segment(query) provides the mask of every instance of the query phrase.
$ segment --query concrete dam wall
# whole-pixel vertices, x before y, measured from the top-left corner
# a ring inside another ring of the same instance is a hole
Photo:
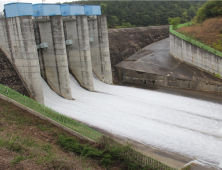
[[[65,5],[65,9],[61,10],[62,5],[56,4],[44,4],[18,3],[5,4],[5,18],[0,18],[0,36],[1,40],[0,45],[1,49],[8,59],[12,66],[10,70],[14,70],[23,83],[26,90],[25,94],[29,93],[32,98],[41,103],[44,103],[41,75],[51,88],[59,95],[67,99],[73,99],[71,91],[69,76],[69,72],[74,76],[82,87],[90,91],[94,91],[92,76],[93,70],[100,80],[108,84],[112,84],[112,78],[107,27],[106,16],[101,15],[100,6],[87,6],[87,12],[83,5]],[[78,14],[73,13],[76,8],[80,9]],[[49,11],[47,8],[53,9]]]
[[[169,26],[150,26],[148,27],[141,27],[131,28],[113,29],[109,29],[108,32],[109,37],[110,53],[112,69],[113,79],[114,83],[119,83],[119,80],[117,75],[117,71],[114,66],[132,55],[143,48],[144,47],[148,45],[166,38],[169,37]]]

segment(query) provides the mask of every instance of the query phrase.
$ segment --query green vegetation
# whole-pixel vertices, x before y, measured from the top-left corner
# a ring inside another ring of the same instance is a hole
[[[218,50],[222,50],[222,40],[221,42],[222,38],[222,34],[218,35],[219,39],[217,39],[217,41],[215,44],[214,42],[212,46],[214,46],[212,47]]]
[[[143,26],[162,25],[168,25],[168,18],[180,17],[183,23],[191,20],[195,15],[197,10],[204,2],[189,2],[183,1],[179,2],[169,1],[165,2],[145,1],[138,1],[134,2],[130,1],[129,2],[125,1],[76,1],[70,3],[83,4],[101,5],[102,13],[107,15],[108,27],[111,28],[122,28],[134,26],[137,27]]]
[[[219,74],[215,74],[215,77],[221,78],[221,75]]]
[[[15,91],[7,87],[0,84],[0,93],[18,102],[23,105],[36,111],[40,114],[44,115],[46,117],[50,118],[59,123],[89,138],[97,142],[101,145],[110,146],[109,140],[112,143],[114,148],[119,148],[125,147],[117,142],[103,135],[80,123],[57,112],[45,106],[40,104],[33,100],[27,97],[22,95]],[[36,131],[37,130],[41,131],[40,135],[41,134],[45,134],[43,137],[47,139],[46,142],[50,142],[48,138],[55,140],[59,133],[54,131],[59,129],[54,126],[50,123],[40,119],[33,120],[31,118],[33,115],[29,113],[22,117],[24,110],[20,109],[9,111],[13,106],[12,104],[0,105],[0,112],[2,108],[3,110],[0,115],[5,118],[0,119],[0,127],[1,125],[1,120],[3,123],[6,118],[7,120],[7,124],[11,126],[16,126],[16,134],[18,129],[23,131],[24,126],[21,125],[34,126]],[[146,168],[151,167],[151,169],[156,169],[163,168],[171,170],[176,170],[148,156],[146,156],[130,148],[124,155],[124,163],[129,164],[130,168],[139,166],[139,164]],[[51,155],[46,155],[46,157],[41,157],[40,163],[42,159],[46,160],[51,159]],[[103,162],[107,160],[107,158],[111,155],[104,155]],[[11,127],[7,128],[1,132],[9,131],[7,130],[12,128]],[[30,129],[26,129],[30,134],[31,127]],[[31,133],[32,135],[36,135],[38,133]],[[110,164],[109,159],[108,159],[107,164]],[[18,124],[19,121],[22,124]],[[59,166],[58,164],[55,166]],[[53,162],[50,163],[53,164]]]
[[[221,0],[217,1],[213,1],[211,0],[207,2],[202,6],[202,7],[198,9],[197,14],[194,18],[194,21],[198,23],[200,23],[206,20],[207,19],[215,17],[222,16],[222,2]]]
[[[56,144],[59,135],[72,136],[48,122],[40,119],[25,111],[14,106],[13,104],[0,100],[0,154],[4,156],[4,160],[0,161],[0,165],[4,164],[6,167],[0,167],[6,170],[11,169],[30,169],[31,166],[34,169],[63,169],[70,170],[75,169],[82,170],[86,169],[89,170],[102,169],[103,167],[99,166],[100,163],[88,158],[86,158],[80,155],[76,156],[67,152]],[[85,140],[83,143],[87,143]],[[80,141],[76,140],[80,143]]]
[[[125,152],[129,150],[129,146],[117,147],[101,147],[97,148],[90,146],[87,144],[81,144],[73,137],[67,137],[63,135],[60,135],[58,139],[57,144],[64,148],[68,151],[73,152],[79,155],[97,160],[99,160],[104,167],[108,168],[116,164],[121,164],[121,169],[125,169],[136,170],[138,169],[143,170],[149,170],[152,169],[148,166],[143,167],[127,158],[124,155]]]
[[[205,3],[198,9],[197,14],[193,19],[191,23],[192,26],[188,25],[185,25],[179,29],[176,31],[185,36],[182,36],[175,32],[172,34],[174,34],[187,41],[219,56],[222,57],[222,26],[221,28],[222,20],[222,0],[216,1],[214,1],[210,0]],[[173,29],[177,28],[179,18],[169,18],[169,23],[173,25]]]
[[[176,17],[174,18],[168,18],[169,24],[172,25],[173,25],[173,29],[176,29],[177,27],[177,25],[179,25],[181,21],[181,18],[180,17]]]

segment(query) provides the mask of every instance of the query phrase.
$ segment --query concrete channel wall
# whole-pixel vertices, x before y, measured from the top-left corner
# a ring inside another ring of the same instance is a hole
[[[170,34],[170,52],[173,56],[186,62],[202,69],[209,72],[214,74],[218,74],[222,75],[222,58],[201,48],[190,43],[172,34]]]
[[[218,92],[222,92],[222,85],[207,83],[209,82],[201,82],[193,80],[183,79],[173,77],[162,75],[154,74],[150,73],[140,72],[132,70],[128,70],[123,68],[117,67],[117,71],[120,78],[122,82],[134,84],[146,85],[157,86],[167,87],[180,88],[196,90],[207,91]]]

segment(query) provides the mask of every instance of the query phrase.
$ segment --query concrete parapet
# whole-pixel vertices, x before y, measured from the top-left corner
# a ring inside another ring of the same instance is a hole
[[[201,48],[186,41],[172,34],[170,34],[170,53],[175,57],[186,62],[202,69],[206,71],[210,72],[214,74],[218,74],[222,75],[222,58]]]
[[[108,33],[106,17],[105,15],[101,15],[101,16],[90,17],[90,15],[88,18],[90,43],[90,47],[92,62],[92,68],[93,70],[100,80],[108,84],[112,84],[112,74],[110,58],[109,46]]]
[[[64,23],[65,40],[72,40],[72,44],[67,45],[66,50],[67,50],[68,62],[69,68],[71,72],[80,84],[83,87],[91,91],[94,91],[93,81],[92,68],[90,49],[89,40],[89,35],[88,28],[87,17],[83,15],[78,15],[80,16],[70,17],[64,17],[63,21]]]
[[[71,89],[69,77],[68,63],[67,58],[66,50],[64,33],[63,26],[62,16],[58,15],[56,16],[47,17],[41,18],[35,18],[35,23],[36,21],[35,27],[36,43],[46,43],[48,47],[39,49],[38,52],[40,60],[42,75],[43,77],[52,89],[58,94],[63,97],[68,99],[72,99]]]
[[[42,87],[41,81],[40,70],[36,48],[35,39],[33,29],[33,25],[32,16],[21,16],[19,17],[15,17],[7,18],[6,21],[6,26],[7,30],[10,53],[9,58],[11,55],[11,61],[16,67],[16,68],[19,72],[23,80],[30,91],[32,96],[34,97],[34,99],[40,103],[44,104],[43,90]],[[6,48],[2,50],[4,50],[8,53],[7,47],[7,43],[5,43],[5,46],[1,44],[1,47]],[[7,38],[4,39],[7,41]]]

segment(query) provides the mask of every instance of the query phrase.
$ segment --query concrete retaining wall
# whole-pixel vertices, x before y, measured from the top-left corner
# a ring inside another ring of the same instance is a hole
[[[124,68],[117,67],[117,71],[118,75],[122,82],[137,84],[147,85],[158,86],[180,88],[197,90],[206,91],[218,92],[222,92],[222,86],[220,85],[214,84],[210,84],[205,82],[201,82],[190,80],[180,79],[172,77],[154,74],[141,72],[136,71],[132,70],[122,69]]]
[[[172,34],[170,34],[170,52],[173,56],[182,60],[188,63],[214,74],[218,74],[222,75],[222,58],[201,48],[190,43]]]

